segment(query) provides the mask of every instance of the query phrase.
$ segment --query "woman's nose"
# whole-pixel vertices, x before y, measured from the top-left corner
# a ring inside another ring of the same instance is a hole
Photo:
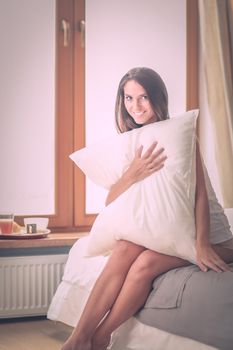
[[[133,106],[134,110],[140,109],[141,108],[141,104],[139,100],[137,99],[136,98],[133,102]]]

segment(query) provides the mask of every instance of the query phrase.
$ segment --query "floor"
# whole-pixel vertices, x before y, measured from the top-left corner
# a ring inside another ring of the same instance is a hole
[[[44,317],[45,318],[26,318],[7,320],[0,320],[0,350],[60,350],[63,343],[68,337],[72,331],[72,328],[66,325],[61,323],[48,320]]]

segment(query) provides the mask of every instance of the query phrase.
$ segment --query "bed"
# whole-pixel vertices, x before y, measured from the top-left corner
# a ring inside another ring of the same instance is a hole
[[[63,278],[53,298],[47,314],[48,319],[62,322],[73,327],[77,324],[82,311],[94,283],[107,261],[108,256],[101,256],[89,258],[84,257],[84,253],[89,237],[87,236],[78,240],[71,249],[68,258]],[[192,338],[192,334],[187,337],[183,335],[175,334],[173,330],[169,331],[165,331],[162,324],[157,326],[151,326],[145,323],[143,319],[145,309],[142,309],[139,314],[131,318],[121,326],[113,333],[109,350],[173,350],[176,348],[180,350],[214,350],[219,349],[228,350],[232,349],[233,339],[231,333],[233,334],[233,328],[230,323],[227,336],[230,339],[222,339],[218,342],[219,346],[213,345],[217,343],[211,340],[211,334],[208,341],[203,342]],[[233,275],[230,271],[227,278],[229,295],[227,316],[218,321],[222,324],[226,324],[233,313]],[[206,325],[206,329],[212,328]],[[200,316],[202,310],[199,311]]]
[[[70,157],[89,179],[101,187],[108,189],[119,179],[135,156],[135,150],[142,145],[146,149],[156,140],[162,145],[166,145],[166,154],[168,158],[163,169],[136,183],[100,211],[92,227],[90,235],[77,241],[70,251],[63,278],[48,310],[48,319],[63,322],[71,326],[76,325],[94,283],[109,258],[103,254],[111,250],[118,239],[125,239],[161,253],[181,257],[190,261],[195,261],[195,225],[193,211],[195,203],[195,187],[196,123],[198,110],[193,110],[160,123],[151,123],[143,127],[132,130],[101,141],[74,152]],[[209,270],[205,276],[195,265],[169,272],[155,279],[152,290],[143,308],[114,332],[109,349],[114,350],[183,350],[233,350],[233,329],[232,325],[233,305],[233,272],[217,274]],[[212,243],[219,243],[232,237],[228,221],[217,199],[208,176],[207,171],[203,166],[210,209],[210,238]],[[86,258],[84,253],[86,249],[90,257]],[[166,296],[166,300],[162,299],[167,292],[172,292]],[[177,294],[172,293],[175,285]],[[175,232],[174,227],[180,229]]]

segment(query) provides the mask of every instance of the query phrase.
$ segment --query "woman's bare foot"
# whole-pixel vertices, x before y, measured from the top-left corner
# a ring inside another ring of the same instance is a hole
[[[72,335],[68,338],[68,339],[64,344],[61,349],[62,350],[92,350],[91,340],[83,340],[79,339],[76,337]]]

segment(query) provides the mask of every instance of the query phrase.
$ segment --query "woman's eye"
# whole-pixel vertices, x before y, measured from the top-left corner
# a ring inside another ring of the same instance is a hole
[[[143,95],[142,98],[144,100],[148,100],[148,96],[147,95]]]
[[[131,101],[133,99],[129,96],[125,96],[125,100],[127,101]]]

